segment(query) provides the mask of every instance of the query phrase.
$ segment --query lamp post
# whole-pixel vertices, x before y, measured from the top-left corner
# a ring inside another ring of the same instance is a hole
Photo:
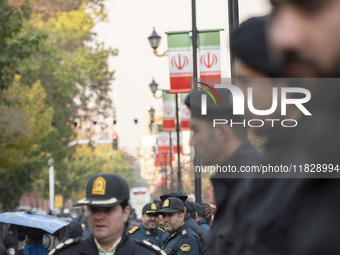
[[[177,146],[178,162],[177,183],[177,188],[178,192],[182,193],[182,177],[181,173],[180,154],[180,147],[179,130],[180,132],[179,124],[179,120],[178,109],[179,111],[178,102],[178,95],[176,92],[175,96],[176,108],[176,134]],[[163,91],[165,90],[158,89],[158,83],[156,83],[154,79],[153,79],[149,86],[153,94],[154,98],[158,98],[156,99],[162,98],[162,95],[158,96],[156,94],[157,91]],[[169,132],[170,146],[170,159],[171,181],[172,179],[173,175],[172,156],[172,141],[171,132]],[[170,183],[170,189],[173,190],[173,185],[172,180]]]
[[[232,33],[239,25],[239,17],[238,4],[238,0],[228,0],[228,7],[229,27],[229,39],[230,43],[232,39]],[[234,77],[234,70],[235,56],[233,52],[230,47],[230,61],[231,73],[231,77]],[[231,42],[229,45],[230,45],[231,48]]]
[[[54,160],[52,157],[48,160],[49,168],[49,202],[50,210],[53,214],[54,208],[54,198],[55,194],[54,185],[55,185],[54,178]]]

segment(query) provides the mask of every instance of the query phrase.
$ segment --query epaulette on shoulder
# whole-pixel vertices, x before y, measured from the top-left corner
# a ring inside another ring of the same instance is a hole
[[[182,235],[183,237],[187,237],[188,235],[188,234],[186,229],[182,230]]]
[[[138,230],[139,228],[140,227],[136,226],[130,230],[129,233],[130,234],[132,234]]]
[[[158,227],[158,231],[159,230],[164,233],[166,231],[160,227]]]
[[[153,244],[150,242],[146,240],[141,240],[143,241],[137,241],[138,243],[144,247],[145,247],[151,250],[160,255],[166,255],[166,254],[161,248],[154,244]]]
[[[74,245],[80,242],[81,238],[79,237],[74,239],[72,238],[68,239],[65,241],[60,243],[47,254],[49,255],[53,255],[59,253],[59,251],[60,251],[66,248]]]

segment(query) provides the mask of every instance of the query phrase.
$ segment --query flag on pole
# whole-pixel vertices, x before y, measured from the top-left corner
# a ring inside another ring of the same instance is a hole
[[[188,93],[185,93],[181,94],[181,103],[180,126],[180,130],[190,130],[190,110],[186,104],[185,105],[185,100],[188,95]]]
[[[201,82],[206,83],[213,86],[220,83],[221,72],[220,55],[220,31],[215,29],[216,30],[204,30],[198,31],[199,58],[200,80]]]
[[[175,132],[171,132],[172,143],[173,153],[176,154],[177,154],[177,133]],[[182,133],[180,130],[179,135],[180,152],[181,154],[183,153],[182,138]]]
[[[160,154],[165,153],[169,153],[170,141],[170,136],[169,132],[159,132],[158,135],[157,142],[158,152],[156,153]]]
[[[173,161],[174,161],[174,157],[172,154],[172,159],[170,158],[170,154],[162,153],[164,154],[157,154],[155,158],[154,165],[155,166],[170,166],[170,162]]]
[[[170,93],[185,93],[190,92],[191,86],[191,78],[193,77],[192,60],[191,45],[191,41],[188,30],[181,32],[167,32],[168,46],[168,52],[170,72]]]
[[[175,96],[177,96],[178,95],[171,94],[167,91],[163,91],[163,131],[174,131],[175,129],[176,106],[175,100]]]

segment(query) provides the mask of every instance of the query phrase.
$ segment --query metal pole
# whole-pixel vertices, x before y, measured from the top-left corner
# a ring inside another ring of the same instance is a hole
[[[167,175],[167,168],[166,170],[167,162],[167,153],[162,154],[164,155],[164,192],[168,191],[167,190],[167,179],[166,181]]]
[[[202,202],[201,189],[201,172],[195,172],[195,199],[197,203],[201,203]],[[200,166],[200,162],[199,157],[195,155],[194,160],[194,166]],[[196,170],[196,167],[195,168]]]
[[[197,69],[197,37],[196,16],[196,1],[192,0],[192,37],[193,57],[193,84],[194,90],[197,90],[197,80],[198,76]],[[199,172],[195,173],[195,199],[197,203],[201,203],[201,173]],[[194,169],[196,169],[196,167],[199,163],[199,160],[197,156],[195,156],[194,163]]]
[[[197,69],[197,36],[196,17],[196,0],[192,0],[192,38],[193,56],[193,86],[196,91],[197,89],[197,76],[198,78]]]
[[[49,199],[50,209],[53,214],[54,208],[54,199],[55,195],[54,186],[55,185],[54,178],[54,162],[53,158],[50,158],[49,161],[49,194]]]
[[[180,144],[179,133],[180,129],[179,124],[179,115],[178,110],[179,112],[178,99],[178,95],[177,92],[175,97],[176,107],[176,127],[177,143],[177,147],[178,161],[178,165],[177,182],[178,182],[177,185],[178,192],[181,193],[182,191],[181,169],[180,160]]]
[[[170,154],[169,152],[170,156],[170,189],[172,193],[173,190],[173,172],[172,157],[172,134],[171,136],[172,132],[170,131],[169,131],[170,147],[169,145],[170,149]]]
[[[229,45],[231,45],[232,36],[231,36],[233,31],[239,26],[239,15],[238,4],[238,0],[228,0],[228,7],[229,27]],[[230,60],[231,76],[233,79],[234,75],[235,54],[231,51],[231,46],[230,48]]]

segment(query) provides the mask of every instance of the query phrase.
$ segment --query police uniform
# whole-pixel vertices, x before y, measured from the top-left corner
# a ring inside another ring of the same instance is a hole
[[[77,205],[86,205],[94,207],[111,207],[120,204],[125,201],[129,201],[129,189],[125,180],[121,176],[110,174],[100,174],[92,177],[89,181],[86,190],[86,198],[78,201]],[[134,254],[151,255],[160,254],[165,255],[165,252],[163,251],[157,246],[145,240],[143,241],[136,241],[130,237],[127,231],[127,227],[128,223],[126,223],[119,243],[115,245],[114,250],[115,250],[114,255],[121,255]],[[59,254],[66,255],[70,254],[71,255],[83,254],[94,255],[99,254],[99,250],[93,236],[92,235],[87,238],[82,240],[79,238],[73,239],[69,239],[64,242],[58,244],[55,248],[50,251],[49,255]]]
[[[168,237],[164,241],[162,245],[162,249],[164,250],[167,255],[184,254],[200,255],[202,253],[200,241],[197,235],[189,228],[184,224],[178,229],[177,229],[175,233],[171,234],[169,233]],[[184,206],[183,202],[179,199],[174,197],[170,197],[164,201],[162,205],[162,209],[158,213],[171,213],[184,212]]]
[[[160,246],[161,235],[165,231],[161,231],[158,227],[155,229],[151,230],[144,227],[143,223],[142,223],[138,226],[136,226],[129,231],[130,236],[134,239],[139,240],[146,240],[153,244]],[[148,215],[154,215],[158,217],[157,209],[158,210],[159,209],[156,203],[148,203],[143,207],[142,212],[143,215],[147,214]]]

